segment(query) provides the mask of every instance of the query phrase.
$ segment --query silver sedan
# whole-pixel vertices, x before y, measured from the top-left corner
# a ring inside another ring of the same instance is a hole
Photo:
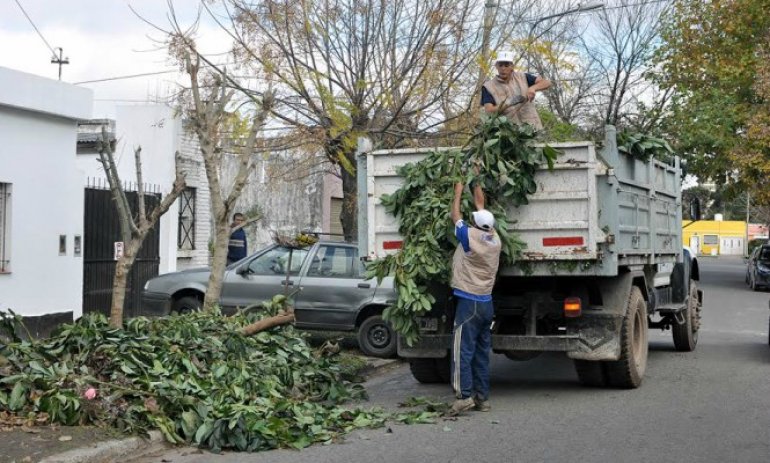
[[[386,357],[396,355],[396,336],[390,325],[382,319],[382,310],[396,299],[392,277],[388,277],[378,286],[376,280],[364,280],[364,264],[358,259],[358,249],[355,244],[330,241],[320,241],[311,247],[298,250],[276,245],[271,246],[227,267],[224,276],[220,304],[225,313],[271,299],[274,295],[283,293],[287,277],[287,267],[291,256],[288,283],[290,290],[299,289],[293,298],[297,328],[341,331],[356,331],[361,350],[368,355]],[[183,313],[200,309],[208,282],[210,269],[202,268],[160,275],[148,281],[143,291],[143,310],[152,315],[164,315],[173,311]]]

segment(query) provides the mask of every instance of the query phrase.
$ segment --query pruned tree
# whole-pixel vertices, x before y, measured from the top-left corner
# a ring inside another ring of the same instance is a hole
[[[117,210],[122,240],[124,244],[123,254],[116,263],[109,320],[111,326],[117,328],[122,327],[125,295],[128,276],[147,235],[155,226],[162,215],[166,213],[182,192],[186,185],[176,153],[176,177],[170,191],[163,197],[158,205],[148,210],[145,198],[141,157],[141,147],[137,147],[134,152],[137,188],[136,211],[132,209],[117,168],[114,147],[103,127],[101,140],[97,141],[97,151]]]
[[[665,15],[669,7],[665,2],[638,2],[626,0],[608,1],[606,8],[593,14],[594,18],[595,31],[582,38],[583,51],[597,71],[600,92],[594,99],[594,104],[599,108],[597,125],[611,124],[621,126],[633,126],[637,129],[644,130],[654,126],[657,121],[644,120],[645,127],[639,127],[641,109],[647,118],[655,113],[644,111],[647,105],[646,101],[655,100],[656,107],[666,104],[671,95],[669,92],[659,92],[655,84],[648,74],[651,64],[651,59],[660,43],[661,18]]]
[[[185,112],[189,127],[198,139],[210,192],[210,203],[212,219],[214,226],[214,245],[210,276],[203,304],[204,309],[210,309],[219,304],[230,236],[232,232],[231,219],[237,203],[249,176],[253,172],[256,159],[255,153],[259,133],[263,126],[272,103],[270,92],[265,92],[259,100],[253,98],[253,112],[249,119],[248,130],[244,136],[238,137],[224,129],[235,92],[234,83],[224,71],[215,66],[201,67],[206,59],[197,52],[194,41],[183,33],[174,37],[175,41],[172,45],[173,52],[179,57],[190,80],[189,96],[190,100]],[[222,175],[226,156],[233,156],[237,161],[238,167],[234,179],[226,178]],[[251,216],[242,226],[260,218]]]

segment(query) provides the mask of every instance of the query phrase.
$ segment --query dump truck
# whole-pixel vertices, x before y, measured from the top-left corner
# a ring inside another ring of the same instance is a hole
[[[648,329],[671,330],[677,351],[691,351],[696,349],[703,295],[698,287],[699,271],[696,257],[682,245],[681,165],[678,156],[667,162],[652,158],[644,160],[618,151],[615,127],[607,125],[601,150],[591,141],[548,144],[560,152],[551,170],[543,165],[535,174],[537,189],[525,205],[506,207],[509,226],[527,246],[513,265],[501,265],[493,293],[492,350],[515,360],[527,360],[543,352],[563,352],[573,360],[579,381],[587,386],[634,388],[642,383],[648,358]],[[433,149],[360,150],[357,158],[359,202],[359,255],[373,260],[399,250],[402,244],[397,218],[388,213],[380,201],[381,195],[394,193],[404,181],[398,174],[398,167],[424,159]],[[398,354],[409,361],[412,375],[422,383],[445,382],[449,380],[454,307],[450,289],[438,282],[429,286],[437,301],[429,312],[419,318],[420,339],[411,345],[399,339]],[[691,215],[699,216],[699,204],[693,203]]]

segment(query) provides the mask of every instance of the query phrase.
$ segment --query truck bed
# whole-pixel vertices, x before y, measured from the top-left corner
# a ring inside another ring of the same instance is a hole
[[[549,145],[561,151],[552,170],[544,166],[535,175],[537,191],[529,197],[529,204],[508,208],[507,214],[510,225],[527,245],[516,265],[500,268],[501,275],[563,276],[568,275],[618,275],[619,267],[649,264],[670,264],[681,260],[681,200],[679,159],[672,166],[655,160],[643,161],[617,152],[614,128],[609,127],[604,146],[598,157],[593,142],[554,143]],[[363,153],[359,159],[359,195],[366,201],[360,203],[360,227],[365,227],[366,238],[358,240],[362,255],[377,258],[396,251],[401,245],[397,219],[386,212],[380,201],[381,195],[395,192],[403,182],[396,172],[399,166],[419,161],[436,149],[401,149],[397,150],[380,150]]]

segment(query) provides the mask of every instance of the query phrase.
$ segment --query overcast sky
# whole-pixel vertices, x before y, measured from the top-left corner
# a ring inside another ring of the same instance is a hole
[[[165,74],[100,82],[79,84],[94,91],[94,118],[115,116],[115,105],[151,100],[167,95],[182,80],[164,50],[159,50],[153,39],[161,39],[162,35],[140,19],[129,9],[129,5],[148,20],[163,27],[169,25],[166,16],[168,9],[165,0],[0,0],[0,66],[54,79],[58,79],[58,66],[51,63],[51,51],[32,26],[17,3],[21,4],[44,38],[52,48],[62,47],[70,63],[63,66],[62,81],[73,83],[152,72],[173,71]],[[204,22],[198,32],[199,47],[206,53],[225,53],[230,42],[210,19]],[[197,14],[199,0],[175,0],[174,4],[181,22],[189,25]]]

